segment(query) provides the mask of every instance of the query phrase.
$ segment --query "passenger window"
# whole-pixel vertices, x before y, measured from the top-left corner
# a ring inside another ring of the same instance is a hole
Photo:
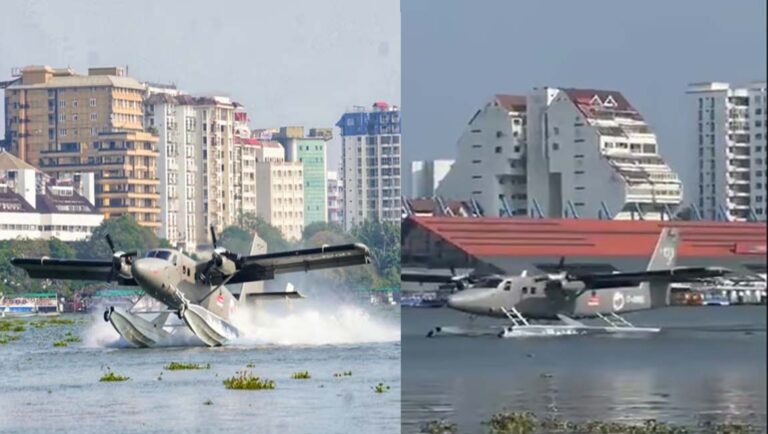
[[[523,287],[522,290],[522,294],[527,294],[528,290],[528,288],[527,287]]]
[[[172,258],[171,261],[174,266],[178,265],[177,264],[177,255],[173,254],[171,258]]]
[[[536,289],[535,287],[531,287],[530,292],[532,295],[536,293]]]
[[[511,281],[510,283],[509,281],[505,283],[504,288],[505,291],[510,291],[511,289]]]

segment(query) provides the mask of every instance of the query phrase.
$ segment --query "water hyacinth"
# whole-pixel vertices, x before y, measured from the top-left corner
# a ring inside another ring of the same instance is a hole
[[[235,376],[225,379],[223,383],[227,389],[244,390],[271,390],[275,389],[275,383],[273,380],[263,379],[253,375],[248,371],[238,371]]]
[[[130,379],[130,377],[123,376],[115,373],[111,371],[109,371],[101,377],[99,381],[102,382],[119,382],[126,381]]]
[[[300,371],[292,374],[291,377],[293,379],[310,379],[311,377],[308,371]]]
[[[191,370],[210,369],[211,366],[210,363],[202,364],[192,363],[174,362],[170,362],[168,365],[164,366],[164,369],[173,371],[174,370]]]

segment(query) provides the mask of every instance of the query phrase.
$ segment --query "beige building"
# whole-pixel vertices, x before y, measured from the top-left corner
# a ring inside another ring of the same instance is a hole
[[[264,161],[266,155],[268,159],[283,150],[281,146],[273,142],[261,147],[262,156],[260,161],[256,163],[257,213],[269,223],[278,228],[286,239],[296,240],[301,238],[304,227],[304,193],[303,188],[304,182],[302,162]],[[274,147],[279,147],[279,151]]]
[[[6,137],[10,152],[52,176],[66,178],[77,172],[94,172],[96,187],[96,205],[106,218],[130,214],[142,225],[157,229],[159,221],[156,137],[143,131],[143,85],[128,76],[122,67],[90,68],[87,75],[81,75],[69,68],[56,69],[46,66],[29,66],[22,69],[16,79],[5,83],[6,115]]]

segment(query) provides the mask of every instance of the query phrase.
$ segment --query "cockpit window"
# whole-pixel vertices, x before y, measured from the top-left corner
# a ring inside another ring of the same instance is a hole
[[[504,288],[502,288],[506,291],[510,291],[511,289],[511,283],[512,282],[508,281],[504,284]]]
[[[502,282],[502,279],[495,277],[487,277],[479,280],[477,286],[484,287],[488,287],[495,288],[499,286]]]
[[[156,258],[161,259],[167,260],[171,257],[172,253],[168,251],[166,251],[160,250],[162,251],[157,251]]]
[[[148,251],[145,257],[150,258],[156,258],[165,260],[169,260],[173,254],[169,251],[163,250],[152,250]]]

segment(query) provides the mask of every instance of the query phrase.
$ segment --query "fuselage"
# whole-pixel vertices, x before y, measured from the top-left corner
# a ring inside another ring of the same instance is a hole
[[[510,311],[514,306],[525,318],[538,319],[557,319],[557,314],[564,314],[574,318],[596,316],[597,314],[622,313],[651,308],[650,290],[647,285],[595,290],[588,289],[576,297],[566,298],[564,292],[548,291],[543,283],[525,277],[493,278],[488,286],[478,286],[457,292],[449,296],[447,303],[448,307],[468,314],[502,318],[506,317],[504,310]]]
[[[134,259],[131,265],[131,275],[148,295],[167,305],[171,309],[178,309],[183,305],[185,300],[195,302],[205,295],[208,286],[199,284],[196,280],[197,263],[193,260],[180,252],[170,249],[154,249],[147,252],[144,257]]]

